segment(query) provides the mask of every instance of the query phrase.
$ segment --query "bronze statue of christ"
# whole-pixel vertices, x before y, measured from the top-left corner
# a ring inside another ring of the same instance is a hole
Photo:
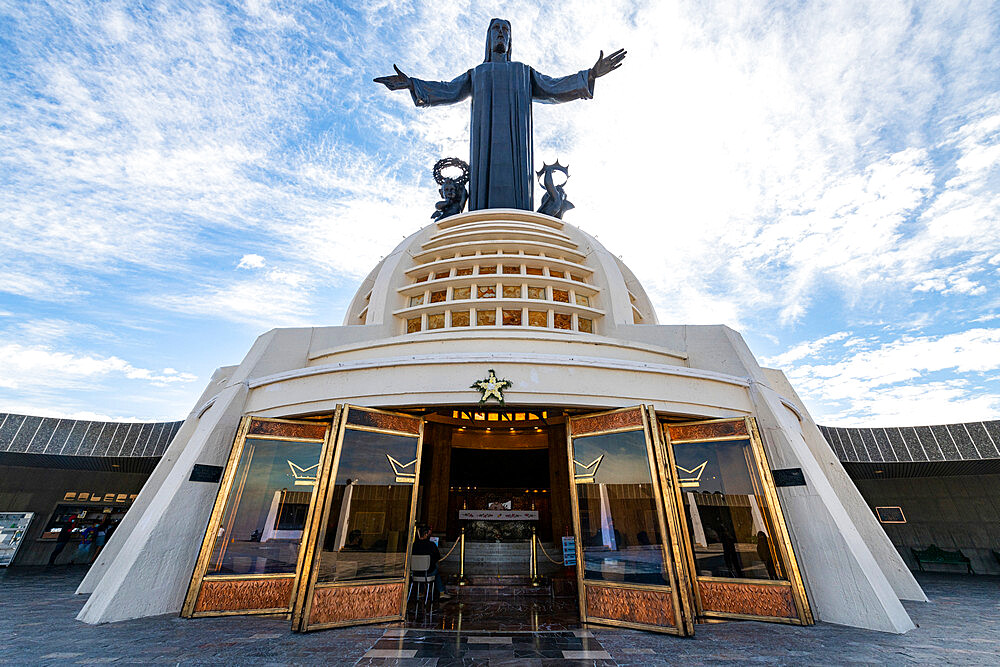
[[[522,63],[511,61],[511,33],[509,20],[492,19],[487,33],[485,61],[448,82],[422,80],[407,76],[394,65],[397,74],[373,79],[391,90],[408,89],[416,106],[421,107],[451,104],[471,97],[470,178],[469,210],[496,208],[533,209],[533,176],[532,101],[555,103],[592,98],[596,79],[620,67],[627,53],[621,48],[605,58],[603,50],[593,68],[558,78],[549,77]]]

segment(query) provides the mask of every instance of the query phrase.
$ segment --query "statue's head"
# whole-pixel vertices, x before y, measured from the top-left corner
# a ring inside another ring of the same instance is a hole
[[[458,185],[454,179],[448,178],[441,184],[441,194],[445,200],[450,201],[456,200],[458,197]]]
[[[511,59],[511,26],[509,21],[503,19],[493,18],[491,21],[487,32],[485,62],[496,62],[505,61],[509,62]]]

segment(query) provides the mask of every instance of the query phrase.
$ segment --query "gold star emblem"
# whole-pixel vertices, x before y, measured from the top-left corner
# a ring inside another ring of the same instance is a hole
[[[504,403],[503,391],[513,385],[511,381],[504,379],[502,380],[498,379],[493,369],[489,369],[488,375],[485,379],[474,382],[470,387],[483,393],[479,403],[484,405],[490,397],[496,398],[502,407]]]

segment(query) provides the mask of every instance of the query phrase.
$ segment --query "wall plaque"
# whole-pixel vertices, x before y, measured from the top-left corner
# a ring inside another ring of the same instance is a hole
[[[219,466],[199,464],[195,464],[188,481],[215,483],[220,481],[224,468]]]
[[[776,487],[806,486],[806,482],[801,468],[791,468],[785,469],[771,470],[774,481]]]
[[[459,520],[466,520],[497,521],[537,521],[539,517],[538,511],[498,510],[459,510]]]
[[[881,523],[896,523],[898,524],[907,523],[901,507],[895,506],[889,507],[875,507],[876,513]]]

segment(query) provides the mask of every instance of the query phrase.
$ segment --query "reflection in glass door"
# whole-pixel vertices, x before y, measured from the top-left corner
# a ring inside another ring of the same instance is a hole
[[[663,424],[669,466],[675,471],[676,481],[674,491],[683,515],[685,547],[695,582],[694,591],[699,618],[748,618],[805,624],[813,622],[756,425],[751,418],[697,422]]]
[[[661,465],[649,430],[649,417],[644,407],[626,409],[569,418],[569,465],[575,476],[571,489],[577,547],[577,573],[582,621],[663,631],[684,635],[694,632],[686,610],[690,609],[687,586],[678,586],[677,516],[672,495],[661,493]]]
[[[290,613],[297,574],[302,568],[302,540],[309,528],[321,455],[330,432],[330,424],[325,421],[302,421],[246,417],[242,420],[220,488],[182,610],[182,616]]]
[[[316,528],[306,546],[308,569],[296,600],[293,616],[293,629],[301,631],[402,619],[405,612],[405,594],[408,575],[408,557],[416,504],[416,489],[424,420],[408,415],[346,405],[340,424],[337,444],[321,467],[329,472],[323,476],[333,482],[321,490],[323,498],[318,507]]]

